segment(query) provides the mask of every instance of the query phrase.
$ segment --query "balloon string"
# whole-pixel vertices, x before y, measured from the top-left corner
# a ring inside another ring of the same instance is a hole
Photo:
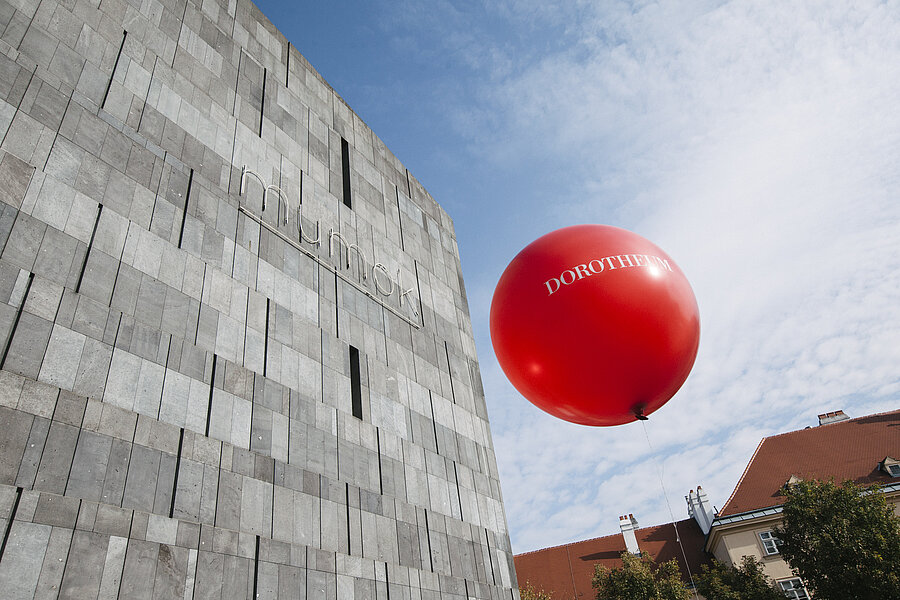
[[[662,469],[662,461],[657,469],[657,473],[666,504],[668,509],[672,525],[675,531],[677,541],[681,551],[692,588],[692,593],[696,597],[696,589],[684,547],[681,540],[677,527],[674,515],[667,493],[664,483]],[[645,421],[641,420],[640,422],[651,453],[652,454],[655,452],[649,437]]]

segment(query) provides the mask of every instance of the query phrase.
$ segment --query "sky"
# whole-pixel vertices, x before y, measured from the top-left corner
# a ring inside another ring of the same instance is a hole
[[[322,3],[263,0],[256,3],[449,213],[454,221],[486,395],[513,551],[519,553],[618,532],[618,514],[633,513],[643,527],[687,518],[684,496],[699,484],[721,509],[762,437],[818,424],[816,415],[840,408],[853,417],[899,408],[900,369],[900,2],[782,0],[625,2],[509,0],[382,0]],[[639,422],[605,429],[579,426],[546,416],[511,388],[494,357],[487,324],[493,290],[505,266],[527,243],[557,228],[581,223],[606,223],[635,231],[663,248],[689,277],[700,307],[702,341],[693,371],[681,390],[646,423],[646,438]]]

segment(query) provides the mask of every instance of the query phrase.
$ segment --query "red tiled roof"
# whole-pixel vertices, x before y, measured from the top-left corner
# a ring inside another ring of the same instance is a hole
[[[802,479],[833,479],[837,482],[849,480],[861,485],[890,483],[896,481],[879,468],[878,463],[887,456],[900,457],[900,410],[897,410],[819,426],[768,437],[762,440],[731,496],[720,511],[718,516],[728,516],[783,504],[784,499],[779,492],[792,475]]]
[[[621,554],[627,550],[622,534],[616,534],[544,549],[514,556],[514,562],[519,586],[523,589],[528,582],[536,589],[553,593],[553,600],[590,599],[596,597],[591,582],[595,565],[602,564],[611,568],[621,567]],[[674,527],[670,524],[637,529],[635,533],[640,549],[650,554],[656,562],[665,562],[676,557],[685,582],[689,580],[681,550],[677,542]],[[687,519],[676,523],[691,572],[696,576],[709,559],[703,550],[705,538],[694,519]]]

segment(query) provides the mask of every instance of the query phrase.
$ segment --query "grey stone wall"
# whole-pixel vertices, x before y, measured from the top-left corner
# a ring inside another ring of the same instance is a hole
[[[5,598],[169,598],[514,599],[518,597],[495,460],[452,222],[441,207],[249,0],[0,0],[0,536],[0,595]]]

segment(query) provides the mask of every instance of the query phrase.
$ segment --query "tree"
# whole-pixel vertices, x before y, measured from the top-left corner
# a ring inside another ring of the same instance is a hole
[[[704,564],[702,574],[697,577],[697,590],[708,600],[784,600],[784,594],[776,588],[773,581],[762,571],[762,562],[750,556],[743,556],[741,567],[727,566],[714,560],[712,567]]]
[[[520,596],[521,600],[552,600],[552,594],[547,592],[542,589],[537,591],[530,582],[526,582],[525,586],[520,589]]]
[[[877,487],[863,488],[848,481],[839,486],[833,482],[801,481],[786,488],[782,525],[774,531],[781,541],[781,554],[817,600],[864,600],[900,597],[900,520]]]
[[[675,558],[654,568],[652,560],[645,552],[639,557],[625,551],[621,556],[623,564],[621,568],[610,569],[598,564],[591,582],[597,593],[596,600],[616,600],[624,598],[631,600],[689,600],[692,595],[682,580]]]

